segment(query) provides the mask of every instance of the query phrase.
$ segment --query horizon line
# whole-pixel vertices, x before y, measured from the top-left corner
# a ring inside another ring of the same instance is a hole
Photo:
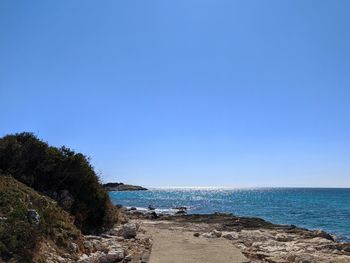
[[[208,190],[220,190],[218,189],[227,190],[232,190],[247,189],[245,190],[254,189],[291,189],[295,188],[304,189],[350,189],[350,187],[328,186],[234,186],[182,186],[148,186],[144,185],[143,187],[150,189],[148,190],[156,189],[154,190],[171,189],[187,189]]]

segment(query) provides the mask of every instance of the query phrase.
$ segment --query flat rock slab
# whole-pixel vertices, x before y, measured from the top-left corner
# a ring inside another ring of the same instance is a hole
[[[249,262],[239,249],[234,246],[230,241],[222,238],[213,238],[193,237],[194,232],[179,228],[171,229],[160,228],[154,224],[143,224],[143,228],[153,237],[153,244],[149,263],[213,263],[213,262],[218,263],[238,263]]]

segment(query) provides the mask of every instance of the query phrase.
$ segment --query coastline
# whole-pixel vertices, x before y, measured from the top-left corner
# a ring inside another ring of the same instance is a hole
[[[149,191],[109,192],[110,198],[114,204],[120,204],[124,206],[145,209],[150,205],[156,208],[157,213],[177,212],[171,209],[177,206],[186,206],[188,209],[188,213],[208,214],[218,212],[229,212],[235,215],[251,217],[260,217],[271,222],[278,224],[291,224],[310,229],[321,229],[336,236],[341,240],[350,242],[350,227],[349,223],[350,209],[349,205],[350,197],[350,189],[341,190],[337,189],[305,189],[301,190],[298,188],[288,189],[284,188],[238,190],[163,190],[150,188]]]
[[[240,217],[225,213],[207,214],[176,215],[162,214],[156,215],[151,211],[147,212],[123,208],[125,212],[132,222],[136,222],[150,231],[155,233],[156,238],[161,239],[157,242],[162,244],[174,238],[178,238],[179,233],[183,233],[188,238],[188,232],[194,237],[189,240],[195,243],[204,239],[209,240],[222,239],[230,241],[227,249],[238,249],[247,260],[241,262],[269,262],[273,263],[290,262],[337,262],[341,263],[350,262],[350,243],[336,241],[332,235],[320,230],[310,230],[292,225],[280,225],[271,223],[260,218],[244,217]],[[166,233],[166,238],[161,235],[162,232]],[[201,252],[205,254],[205,249]]]
[[[237,216],[227,213],[201,214],[157,214],[152,210],[142,211],[128,208],[121,206],[117,206],[120,213],[120,222],[105,232],[94,235],[83,235],[81,244],[79,248],[74,248],[78,258],[74,261],[70,259],[71,256],[52,251],[49,247],[43,249],[47,257],[45,262],[52,263],[68,263],[72,262],[85,263],[95,262],[100,263],[126,262],[133,263],[161,263],[165,262],[174,263],[211,263],[215,262],[224,263],[228,262],[239,263],[327,263],[331,262],[340,263],[350,263],[350,243],[336,241],[333,236],[323,231],[311,230],[291,225],[278,225],[259,218]],[[178,207],[177,211],[182,211],[183,207]]]

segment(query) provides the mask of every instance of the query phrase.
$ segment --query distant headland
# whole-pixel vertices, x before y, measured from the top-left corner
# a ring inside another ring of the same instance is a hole
[[[107,183],[102,186],[108,191],[142,191],[149,190],[145,188],[140,186],[130,185],[122,183]]]

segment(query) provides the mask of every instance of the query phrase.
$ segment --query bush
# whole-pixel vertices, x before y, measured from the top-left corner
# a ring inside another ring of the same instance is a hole
[[[114,224],[116,215],[114,206],[112,205],[108,195],[101,185],[97,176],[87,157],[64,146],[60,148],[49,146],[47,143],[40,140],[31,133],[20,133],[13,135],[8,135],[0,139],[0,170],[10,174],[19,181],[34,189],[55,199],[63,208],[74,216],[75,220],[75,225],[81,229],[84,233],[92,233],[100,231],[110,227]]]

